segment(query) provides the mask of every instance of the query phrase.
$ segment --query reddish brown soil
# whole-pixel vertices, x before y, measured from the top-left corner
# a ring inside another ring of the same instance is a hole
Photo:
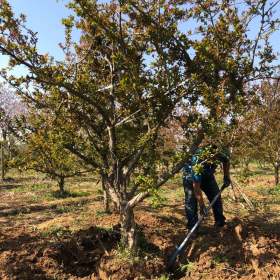
[[[141,252],[138,257],[129,258],[118,246],[120,237],[119,232],[117,215],[96,215],[97,211],[102,211],[102,203],[98,200],[87,201],[83,208],[83,214],[80,210],[69,213],[56,213],[55,202],[50,203],[50,207],[32,209],[27,213],[9,212],[7,215],[7,209],[29,206],[23,201],[19,202],[19,197],[14,197],[5,191],[2,196],[6,199],[0,203],[0,279],[6,280],[15,279],[22,280],[43,279],[109,279],[113,280],[122,279],[159,279],[168,273],[165,266],[167,258],[173,252],[175,245],[180,243],[186,234],[182,199],[173,199],[158,209],[153,209],[147,204],[136,209],[136,219],[139,227]],[[178,262],[173,274],[169,274],[169,279],[280,279],[280,220],[278,216],[279,207],[273,204],[266,213],[257,207],[255,211],[249,212],[238,204],[229,200],[225,202],[225,211],[228,218],[228,226],[221,230],[214,229],[212,218],[204,223],[200,230],[200,234],[189,244]],[[59,220],[64,220],[65,228],[63,234],[45,235],[33,228],[43,228],[50,223],[54,224]],[[90,217],[80,230],[71,231],[72,223],[85,214]],[[102,229],[109,226],[113,226],[110,230]]]

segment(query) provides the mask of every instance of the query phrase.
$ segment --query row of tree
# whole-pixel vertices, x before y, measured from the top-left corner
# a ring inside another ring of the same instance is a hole
[[[254,160],[260,163],[267,164],[274,170],[275,183],[276,187],[279,183],[280,155],[280,89],[280,79],[278,78],[264,81],[255,88],[255,93],[246,106],[246,110],[240,119],[236,131],[236,156],[244,159],[247,164]]]
[[[9,67],[1,69],[1,75],[23,101],[27,112],[9,127],[23,144],[23,160],[29,168],[48,173],[58,179],[61,189],[65,178],[87,171],[95,171],[100,178],[105,193],[119,213],[123,242],[133,250],[137,243],[136,226],[134,218],[134,208],[147,197],[155,193],[170,178],[180,170],[191,154],[205,137],[211,138],[219,143],[226,142],[226,135],[232,135],[232,131],[254,93],[253,82],[272,75],[270,64],[275,57],[269,42],[269,37],[277,28],[278,21],[273,18],[273,11],[278,3],[264,1],[246,1],[241,5],[233,1],[193,1],[189,0],[177,1],[113,1],[103,4],[90,0],[74,0],[67,3],[74,15],[62,20],[65,27],[65,43],[60,45],[65,53],[65,60],[58,61],[46,54],[40,54],[37,47],[37,34],[27,27],[25,15],[14,15],[8,0],[0,0],[0,52],[10,58]],[[169,142],[165,134],[175,122],[180,128],[179,142],[176,148],[165,153],[159,148]],[[25,67],[27,74],[15,76],[9,71],[19,65]],[[249,38],[251,25],[259,23],[256,38]],[[73,42],[71,35],[74,28],[79,30],[81,36],[79,42]]]

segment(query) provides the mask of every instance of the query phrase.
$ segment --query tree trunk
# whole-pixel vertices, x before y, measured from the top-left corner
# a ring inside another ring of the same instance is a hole
[[[65,186],[65,178],[64,177],[60,177],[58,182],[60,193],[63,194],[65,193],[64,184]]]
[[[2,140],[1,145],[1,176],[2,182],[5,178],[5,165],[4,150],[4,143]]]
[[[121,237],[123,244],[125,244],[130,250],[135,251],[137,247],[137,242],[136,225],[134,217],[134,212],[133,208],[127,207],[127,203],[123,203],[121,207],[120,212],[121,233]]]
[[[245,176],[248,176],[249,172],[249,164],[250,162],[247,158],[244,163],[244,168],[243,172]]]
[[[110,213],[110,197],[109,193],[108,188],[106,188],[105,180],[106,179],[102,178],[102,184],[103,196],[103,200],[104,210],[106,213]]]
[[[104,187],[104,191],[109,195],[110,199],[114,206],[114,210],[120,215],[121,237],[121,241],[124,246],[130,250],[135,251],[137,246],[136,229],[136,225],[134,217],[134,208],[129,206],[125,198],[127,194],[126,194],[124,186],[125,182],[119,178],[118,185],[115,185],[116,180],[114,180],[114,176],[109,177],[105,175],[102,178],[102,186]]]
[[[274,166],[274,173],[275,181],[275,185],[276,187],[279,183],[279,170],[280,166],[277,162]]]
[[[106,176],[102,176],[102,184],[104,199],[104,206],[105,204],[105,198],[108,202],[109,205],[110,200],[113,204],[113,211],[116,213],[120,213],[120,202],[119,197],[116,192],[114,188],[113,182],[109,180],[110,179]]]

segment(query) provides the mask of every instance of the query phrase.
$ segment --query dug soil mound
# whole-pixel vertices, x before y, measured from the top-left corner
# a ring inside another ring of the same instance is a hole
[[[185,254],[181,258],[181,269],[185,270],[186,276],[178,278],[183,279],[280,279],[280,249],[279,232],[267,232],[262,229],[254,222],[242,222],[238,219],[233,219],[226,228],[218,231],[214,231],[209,228],[209,232],[205,235],[197,238],[187,249]]]
[[[108,255],[114,246],[119,242],[120,235],[118,230],[107,231],[96,227],[90,227],[89,229],[76,232],[74,235],[65,233],[63,237],[50,240],[34,233],[27,234],[27,231],[20,231],[12,237],[7,235],[2,234],[0,265],[0,279],[24,279],[28,280],[35,279],[84,279],[84,277],[89,276],[89,279],[93,279],[97,274],[98,267],[103,255]]]

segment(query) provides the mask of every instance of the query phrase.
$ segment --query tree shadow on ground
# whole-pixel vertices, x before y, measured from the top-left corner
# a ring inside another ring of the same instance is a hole
[[[55,210],[59,207],[63,206],[67,206],[71,205],[72,206],[79,205],[81,206],[90,202],[101,201],[103,197],[99,196],[95,196],[97,197],[86,197],[82,199],[75,201],[67,201],[64,203],[40,204],[28,205],[24,205],[20,207],[10,208],[12,207],[7,207],[0,209],[0,217],[14,216],[20,214],[29,214],[33,212],[39,212],[47,210]]]
[[[3,191],[8,191],[19,188],[23,186],[22,184],[3,184],[5,185],[0,185],[0,189],[1,191],[5,190]]]
[[[91,194],[88,192],[79,192],[71,191],[65,190],[67,191],[62,192],[58,190],[56,191],[51,192],[52,197],[58,199],[72,198],[83,197],[89,196]],[[99,197],[101,198],[100,195]]]
[[[158,215],[158,218],[164,223],[168,223],[173,225],[174,226],[183,225],[181,226],[186,226],[186,221],[170,215]]]
[[[158,214],[162,213],[162,210],[167,209],[172,209],[172,211],[178,212],[178,208],[179,210],[183,210],[178,214],[183,214],[185,213],[183,207],[184,207],[183,202],[170,204],[162,203],[156,207],[152,207],[152,206],[148,204],[142,205],[137,206],[137,210],[139,210],[146,211],[150,213],[154,213]]]
[[[120,232],[116,229],[107,229],[96,227],[91,227],[84,230],[79,231],[58,244],[56,244],[56,249],[55,253],[51,253],[49,256],[54,259],[57,263],[63,267],[63,272],[66,274],[71,274],[72,276],[83,277],[93,274],[98,272],[99,263],[102,257],[110,252],[116,245],[120,239]]]

